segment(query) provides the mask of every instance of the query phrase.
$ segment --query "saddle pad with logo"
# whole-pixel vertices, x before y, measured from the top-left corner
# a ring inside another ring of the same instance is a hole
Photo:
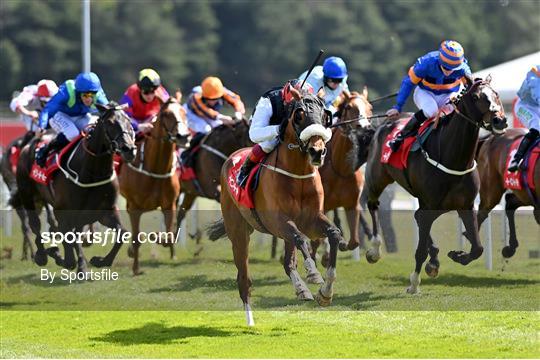
[[[540,156],[540,140],[537,140],[534,145],[530,147],[528,152],[525,156],[523,162],[525,165],[525,174],[521,167],[517,172],[509,172],[508,169],[509,164],[513,158],[522,139],[522,137],[518,137],[512,144],[507,156],[504,177],[504,188],[512,190],[523,190],[525,183],[531,190],[535,190],[534,177],[534,171],[536,163]]]
[[[250,209],[254,208],[254,202],[253,195],[258,183],[257,178],[261,165],[259,164],[253,167],[249,175],[245,188],[241,188],[237,183],[237,175],[247,156],[249,156],[251,149],[247,148],[236,154],[232,157],[233,166],[229,170],[227,178],[227,183],[231,193],[239,204]]]
[[[397,152],[393,152],[388,143],[393,140],[404,127],[411,118],[406,118],[404,119],[400,119],[398,123],[392,131],[387,136],[382,148],[380,161],[393,167],[401,170],[407,167],[407,160],[412,147],[417,138],[422,138],[420,141],[424,142],[431,131],[435,118],[430,118],[423,123],[418,131],[418,135],[409,137],[406,138]],[[417,150],[420,147],[416,147],[413,151]]]
[[[54,151],[47,156],[46,164],[45,168],[40,167],[35,161],[33,162],[30,174],[30,177],[39,184],[48,185],[52,176],[59,168],[59,164],[62,160],[63,156],[69,152],[80,140],[84,136],[79,135],[61,150],[59,154],[55,151]],[[40,141],[36,147],[36,152],[48,142]],[[58,158],[56,155],[58,154]]]
[[[179,165],[176,170],[178,176],[181,181],[191,181],[197,179],[197,175],[196,174],[195,169],[187,164],[187,157],[193,158],[188,162],[193,165],[195,161],[195,157],[200,149],[199,145],[192,149],[188,149],[184,150],[180,155],[179,160]]]

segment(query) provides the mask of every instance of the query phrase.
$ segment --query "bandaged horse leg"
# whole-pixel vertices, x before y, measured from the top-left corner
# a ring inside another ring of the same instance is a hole
[[[279,236],[286,240],[286,243],[291,242],[294,246],[300,250],[304,258],[304,267],[306,270],[308,283],[322,283],[323,281],[322,277],[316,267],[315,261],[311,257],[310,251],[308,243],[309,239],[307,236],[300,232],[296,225],[293,221],[289,220],[284,223],[284,226],[281,231],[282,236]],[[286,260],[283,264],[287,264]]]
[[[283,265],[286,273],[289,277],[295,290],[296,295],[298,300],[314,300],[313,296],[308,288],[300,276],[297,270],[296,245],[289,241],[285,241],[285,255]]]
[[[316,297],[317,302],[322,306],[328,306],[331,304],[333,296],[333,285],[337,276],[336,270],[337,262],[337,253],[339,244],[345,241],[342,236],[341,231],[330,222],[326,216],[321,215],[319,219],[318,225],[320,229],[326,236],[330,245],[330,255],[325,280],[321,286]]]
[[[372,218],[373,228],[373,232],[372,236],[368,240],[369,248],[366,252],[366,258],[369,263],[376,263],[381,257],[381,249],[383,241],[380,235],[380,229],[378,211],[379,201],[373,202],[368,202],[368,208],[370,212]]]

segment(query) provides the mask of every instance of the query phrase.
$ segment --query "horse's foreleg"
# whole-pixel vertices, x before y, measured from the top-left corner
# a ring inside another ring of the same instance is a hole
[[[37,249],[34,255],[34,262],[39,266],[45,266],[48,260],[47,253],[41,238],[41,223],[38,212],[33,204],[31,208],[25,206],[26,210],[26,213],[28,217],[29,225],[36,237],[35,240],[35,244]]]
[[[447,254],[452,260],[461,264],[466,265],[472,261],[480,257],[483,252],[483,248],[481,244],[478,231],[477,216],[475,211],[472,208],[468,210],[458,210],[459,216],[463,222],[466,230],[470,237],[468,238],[471,243],[471,250],[469,254],[463,251],[451,251]]]
[[[345,209],[349,228],[350,232],[350,239],[346,249],[353,250],[359,246],[359,220],[361,208],[359,202],[358,202],[355,208]]]
[[[515,253],[518,246],[519,246],[516,233],[515,218],[515,213],[516,209],[523,205],[519,199],[512,193],[508,193],[505,197],[506,202],[505,209],[505,213],[508,219],[509,228],[510,236],[509,241],[509,245],[504,247],[502,250],[503,257],[508,258],[512,257]]]
[[[428,242],[428,246],[429,260],[426,264],[425,269],[427,275],[433,278],[437,277],[439,272],[440,264],[438,257],[439,249],[435,244],[430,234],[429,233]]]
[[[278,238],[276,236],[272,236],[271,253],[271,259],[275,259],[277,254],[277,248]]]
[[[130,246],[131,252],[128,248],[128,254],[133,258],[132,271],[134,276],[144,274],[140,271],[139,262],[139,250],[141,244],[139,240],[140,228],[140,218],[143,212],[136,210],[128,209],[128,211],[132,228],[132,245]]]
[[[170,258],[176,261],[176,256],[175,252],[176,248],[175,239],[176,238],[172,232],[175,218],[174,216],[176,211],[176,206],[173,202],[170,207],[162,208],[163,215],[164,217],[165,227],[168,234],[167,239],[165,246],[168,246],[170,251]]]
[[[77,272],[79,273],[83,273],[87,271],[87,261],[85,257],[83,252],[82,239],[79,239],[82,241],[77,241],[74,245],[75,250],[77,257]],[[83,228],[78,228],[75,233],[77,233],[82,232]]]
[[[285,253],[283,265],[285,271],[287,275],[291,280],[292,284],[295,289],[296,295],[298,300],[314,300],[313,296],[308,288],[300,276],[297,270],[297,266],[296,247],[291,241],[285,240]]]
[[[379,234],[380,230],[379,223],[379,217],[378,210],[379,204],[378,200],[373,200],[375,201],[368,200],[368,207],[372,220],[372,227],[373,233],[371,238],[369,238],[369,242],[370,248],[366,252],[366,260],[370,263],[376,263],[381,257],[381,250],[382,240]]]
[[[45,204],[46,215],[48,224],[49,224],[50,230],[51,231],[56,231],[56,230],[58,227],[58,222],[53,212],[52,206],[48,204]]]
[[[90,262],[93,266],[98,267],[110,267],[114,260],[123,243],[123,234],[127,232],[122,226],[120,222],[119,216],[118,209],[111,209],[99,222],[105,226],[118,230],[114,237],[114,242],[113,246],[111,250],[105,257],[95,256],[91,258]]]
[[[362,249],[363,248],[365,247],[365,243],[364,243],[362,231],[370,240],[373,236],[373,233],[367,222],[367,221],[362,213],[362,209],[359,214],[359,221],[360,225],[358,228],[359,245]]]
[[[30,256],[33,260],[34,256],[34,250],[30,238],[31,234],[30,225],[29,227],[28,217],[23,207],[17,206],[15,209],[17,214],[20,219],[21,223],[21,231],[23,235],[23,250],[21,260],[28,260],[28,253],[30,253]]]
[[[322,283],[323,281],[322,277],[316,267],[315,262],[312,258],[308,244],[309,238],[300,231],[292,220],[285,220],[279,232],[279,237],[283,238],[287,244],[287,242],[294,244],[294,246],[300,250],[304,258],[304,267],[307,273],[307,279],[308,283]],[[285,260],[284,264],[286,264]]]
[[[333,296],[333,283],[335,282],[337,274],[336,271],[338,246],[345,242],[339,229],[329,221],[329,220],[324,214],[320,214],[319,218],[315,221],[315,225],[321,236],[327,236],[330,246],[330,255],[326,273],[325,281],[321,286],[316,297],[318,303],[322,306],[327,306],[331,304]]]
[[[333,210],[334,219],[334,223],[337,228],[343,233],[343,230],[341,224],[341,220],[339,216],[339,212],[337,208]]]

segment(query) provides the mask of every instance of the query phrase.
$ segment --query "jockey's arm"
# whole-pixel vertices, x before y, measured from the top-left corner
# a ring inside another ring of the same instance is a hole
[[[234,109],[236,113],[240,113],[241,115],[245,114],[245,108],[244,104],[241,99],[240,96],[227,89],[225,89],[224,100],[231,105]]]
[[[53,117],[58,111],[62,103],[67,103],[69,99],[69,94],[65,86],[66,85],[61,85],[58,92],[54,95],[46,105],[39,115],[38,126],[42,129],[46,129],[48,125],[49,119]]]
[[[271,102],[268,98],[261,97],[258,102],[251,120],[251,123],[249,131],[249,136],[251,140],[255,143],[260,143],[266,141],[271,140],[275,138],[279,135],[279,125],[269,125],[270,119],[273,114]]]
[[[35,122],[39,116],[39,112],[35,110],[31,110],[27,109],[27,107],[33,99],[34,95],[29,91],[25,91],[26,87],[17,97],[13,98],[10,104],[10,109],[14,112],[24,116],[30,116]]]
[[[409,69],[408,74],[403,78],[397,97],[396,104],[393,108],[401,112],[404,105],[407,99],[412,91],[416,85],[422,81],[423,77],[423,69],[417,63]]]

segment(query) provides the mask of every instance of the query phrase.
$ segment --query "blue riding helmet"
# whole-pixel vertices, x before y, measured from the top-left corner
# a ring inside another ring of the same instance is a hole
[[[101,90],[101,85],[99,77],[95,73],[91,72],[83,72],[78,75],[75,80],[75,90],[78,92],[97,92]]]
[[[330,78],[345,78],[348,74],[346,65],[344,61],[339,57],[333,57],[326,58],[323,64],[323,73],[325,77]]]

